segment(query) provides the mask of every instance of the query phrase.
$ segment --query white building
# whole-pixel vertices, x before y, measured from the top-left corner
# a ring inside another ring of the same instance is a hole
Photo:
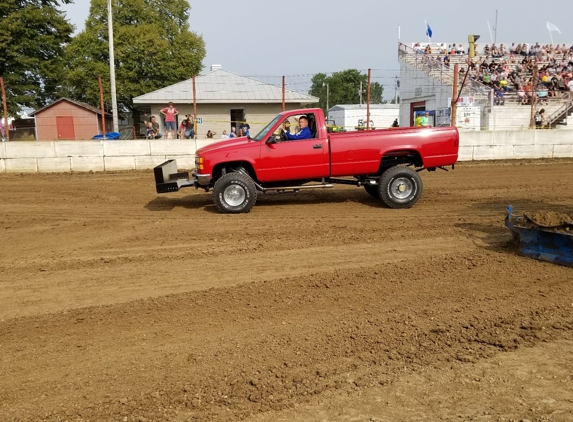
[[[342,126],[348,131],[356,130],[356,126],[366,126],[367,108],[366,104],[352,104],[350,105],[336,105],[328,110],[329,123],[333,123],[338,126]],[[399,114],[399,104],[371,104],[369,108],[370,116],[370,128],[389,128],[396,118],[400,123]]]
[[[229,133],[232,125],[238,128],[240,122],[247,122],[251,128],[251,134],[255,134],[261,129],[282,110],[283,87],[239,75],[222,69],[220,65],[211,65],[211,72],[195,77],[195,92],[197,108],[197,138],[204,138],[208,130],[217,132],[216,138],[219,138],[224,129]],[[189,79],[137,97],[133,101],[143,113],[144,117],[154,115],[160,123],[160,131],[164,133],[164,124],[159,110],[167,106],[172,101],[179,112],[178,119],[180,123],[186,114],[194,115],[193,86],[193,80]],[[285,106],[287,110],[302,108],[309,104],[318,103],[318,98],[291,90],[285,89]]]

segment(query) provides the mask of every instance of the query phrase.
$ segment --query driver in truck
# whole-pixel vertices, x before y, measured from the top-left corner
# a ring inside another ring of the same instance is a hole
[[[308,139],[312,138],[312,133],[308,125],[309,124],[307,116],[304,115],[299,118],[298,122],[299,130],[296,134],[292,134],[288,131],[285,131],[286,138],[289,140],[299,140]]]

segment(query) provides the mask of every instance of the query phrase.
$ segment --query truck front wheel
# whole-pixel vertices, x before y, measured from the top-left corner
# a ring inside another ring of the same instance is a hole
[[[224,174],[215,184],[213,190],[213,202],[219,211],[225,213],[248,213],[255,204],[257,197],[257,193],[255,185],[252,179],[243,173],[235,172]]]
[[[423,186],[422,181],[418,173],[408,167],[402,166],[394,166],[385,171],[380,178],[379,189],[380,198],[388,207],[396,209],[409,208],[417,202],[421,195]]]

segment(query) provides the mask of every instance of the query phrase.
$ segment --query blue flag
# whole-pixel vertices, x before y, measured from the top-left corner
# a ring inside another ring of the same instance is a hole
[[[431,28],[427,22],[426,25],[427,27],[426,34],[429,38],[431,38],[433,33]]]

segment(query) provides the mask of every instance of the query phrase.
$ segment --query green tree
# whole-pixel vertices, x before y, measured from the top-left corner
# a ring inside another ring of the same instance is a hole
[[[37,109],[54,99],[61,79],[63,63],[62,59],[64,47],[71,39],[73,27],[65,18],[63,13],[57,9],[58,0],[1,0],[0,5],[0,74],[4,79],[9,113],[14,114],[27,107]],[[68,3],[68,0],[62,0],[61,3]]]
[[[348,69],[340,72],[336,72],[329,76],[323,73],[319,73],[314,76],[311,81],[312,83],[309,94],[319,98],[318,106],[326,112],[327,94],[327,84],[328,86],[328,106],[331,107],[337,104],[359,104],[362,97],[362,103],[366,103],[367,97],[367,74],[361,74],[357,69]],[[384,103],[383,98],[383,87],[377,82],[373,82],[370,87],[370,100],[371,104],[379,104]]]
[[[202,37],[190,31],[188,22],[190,7],[187,0],[132,0],[128,1],[112,0],[114,51],[117,101],[119,110],[133,110],[133,97],[188,79],[200,72],[205,54],[205,45]],[[84,30],[75,37],[66,49],[66,84],[64,93],[74,99],[97,105],[99,104],[99,97],[98,75],[103,79],[106,103],[110,103],[109,45],[108,40],[107,0],[91,0],[90,12]]]

